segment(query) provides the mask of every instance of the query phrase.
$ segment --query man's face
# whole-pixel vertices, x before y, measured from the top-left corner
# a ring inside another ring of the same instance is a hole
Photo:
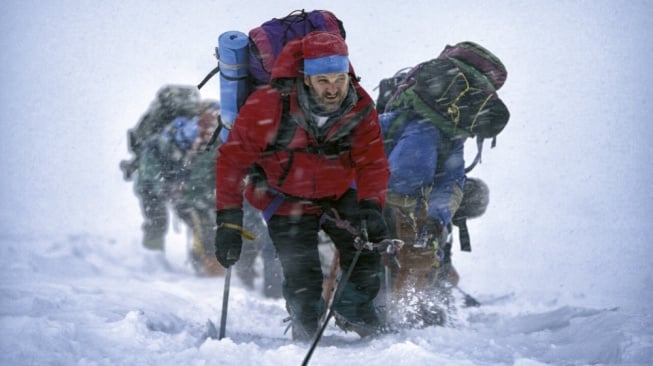
[[[322,74],[304,77],[304,82],[309,88],[314,99],[328,112],[333,112],[339,108],[347,94],[349,86],[349,75],[346,73],[330,73],[328,74]]]

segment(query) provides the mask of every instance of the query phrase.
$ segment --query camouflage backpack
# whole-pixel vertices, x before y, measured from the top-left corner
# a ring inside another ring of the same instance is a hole
[[[157,92],[155,100],[151,104],[148,110],[135,127],[129,130],[129,147],[132,152],[137,155],[139,154],[143,143],[148,137],[160,132],[173,120],[177,117],[181,116],[190,117],[197,115],[199,110],[200,96],[198,89],[194,86],[174,85],[165,85]]]
[[[122,161],[120,165],[126,180],[130,179],[133,172],[137,169],[138,161],[145,143],[149,137],[159,133],[176,118],[181,116],[191,118],[199,114],[201,98],[197,87],[190,85],[165,85],[159,89],[154,100],[150,105],[148,109],[138,122],[136,126],[127,132],[128,144],[129,151],[135,156],[129,161]]]

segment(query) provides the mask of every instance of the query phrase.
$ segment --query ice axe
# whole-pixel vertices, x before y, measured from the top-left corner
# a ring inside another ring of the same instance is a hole
[[[228,304],[229,300],[230,282],[233,265],[230,266],[226,268],[226,269],[223,293],[223,301],[221,313],[220,329],[219,331],[218,340],[225,338]],[[253,240],[256,236],[256,235],[240,227],[236,227],[236,229],[240,230],[243,237],[247,239]],[[209,337],[213,339],[215,338],[215,327],[209,319]],[[233,254],[229,251],[227,257],[235,261],[238,260],[238,256],[232,257]],[[214,328],[212,333],[211,328]],[[231,225],[229,224],[223,224],[226,225]]]
[[[232,265],[226,269],[224,286],[223,297],[223,302],[222,306],[220,326],[219,330],[219,334],[214,323],[208,318],[207,325],[207,331],[203,337],[204,341],[206,338],[222,340],[221,339],[225,338],[228,303],[230,283],[231,271]]]
[[[231,272],[233,266],[229,266],[226,270],[224,285],[223,297],[223,301],[221,314],[220,329],[218,340],[225,338],[227,315],[228,304],[230,285]]]

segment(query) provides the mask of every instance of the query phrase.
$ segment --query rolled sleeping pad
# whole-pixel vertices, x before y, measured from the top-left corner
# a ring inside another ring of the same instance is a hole
[[[247,35],[238,31],[230,31],[220,34],[218,41],[218,60],[220,71],[220,87],[221,119],[224,125],[220,135],[222,141],[226,141],[229,131],[232,127],[240,108],[251,91],[250,81],[248,76],[249,56],[248,49],[249,43],[249,39]]]

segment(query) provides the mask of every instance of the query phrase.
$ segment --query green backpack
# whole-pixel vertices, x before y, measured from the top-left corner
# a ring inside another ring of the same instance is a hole
[[[452,46],[447,46],[437,58],[419,64],[408,71],[402,71],[381,82],[377,107],[385,112],[401,109],[412,110],[436,124],[443,132],[452,138],[476,137],[479,150],[476,158],[468,171],[479,161],[483,139],[493,138],[493,147],[496,142],[496,136],[505,128],[510,116],[508,109],[496,92],[506,80],[507,71],[500,59],[483,47],[473,42],[462,42]],[[394,123],[403,123],[403,118],[399,117]],[[390,131],[394,130],[396,126],[391,126]]]
[[[483,47],[473,42],[463,42],[452,46],[447,45],[437,58],[421,63],[410,69],[399,70],[395,75],[381,81],[377,101],[377,110],[384,112],[396,110],[407,110],[393,120],[385,137],[386,141],[392,141],[394,132],[402,126],[411,111],[415,111],[439,127],[444,133],[453,138],[477,137],[478,152],[472,164],[464,170],[469,173],[480,160],[484,138],[493,138],[493,147],[497,136],[505,127],[510,116],[507,107],[498,96],[496,91],[501,88],[507,77],[507,71],[500,59]],[[466,219],[481,216],[485,211],[489,201],[489,188],[481,179],[467,177],[464,187],[463,199],[451,222],[459,228],[460,243],[462,251],[472,251]]]

